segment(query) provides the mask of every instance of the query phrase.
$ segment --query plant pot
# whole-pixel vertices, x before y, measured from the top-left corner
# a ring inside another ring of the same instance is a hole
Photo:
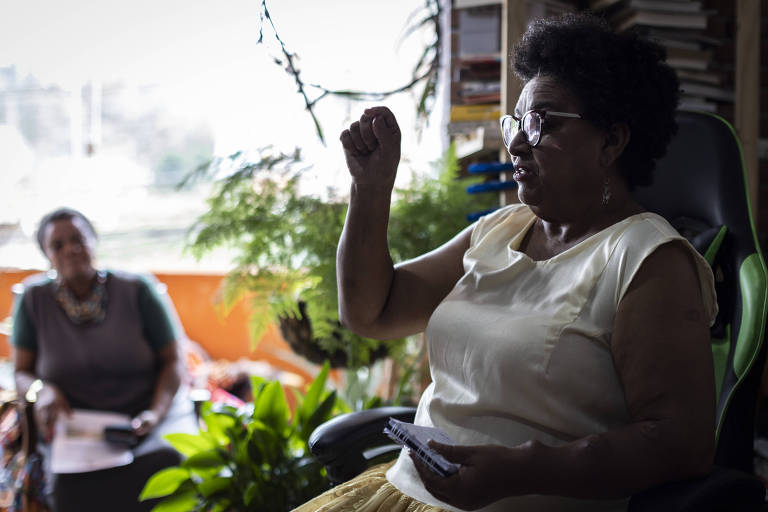
[[[328,352],[321,347],[318,341],[313,335],[311,321],[306,312],[306,302],[298,301],[299,316],[278,316],[280,331],[284,339],[295,353],[316,364],[321,365],[327,359],[333,368],[349,368],[348,354],[342,350],[337,350],[332,353]],[[376,349],[370,352],[369,364],[388,355],[387,346],[382,344]],[[341,340],[341,325],[332,334],[336,339]]]

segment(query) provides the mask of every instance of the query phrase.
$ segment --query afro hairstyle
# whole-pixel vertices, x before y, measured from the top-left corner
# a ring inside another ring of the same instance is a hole
[[[617,123],[626,123],[630,130],[630,139],[618,161],[618,169],[630,191],[637,185],[651,184],[656,160],[664,155],[670,140],[676,131],[675,112],[678,102],[679,83],[675,71],[665,63],[666,51],[660,45],[642,38],[635,32],[614,32],[604,20],[588,13],[576,13],[553,18],[542,18],[531,23],[511,54],[513,68],[517,76],[526,82],[539,75],[553,78],[576,97],[581,103],[583,117],[597,127],[606,130]]]

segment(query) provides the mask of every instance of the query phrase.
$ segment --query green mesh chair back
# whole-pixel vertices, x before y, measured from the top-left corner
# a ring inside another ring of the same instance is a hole
[[[740,143],[731,125],[719,116],[705,113],[680,111],[677,117],[679,129],[665,157],[658,162],[653,185],[638,188],[634,195],[647,209],[663,216],[679,229],[709,261],[715,275],[719,312],[716,322],[711,331],[717,389],[717,419],[715,433],[717,441],[716,464],[751,472],[755,400],[763,367],[766,312],[768,305],[768,275],[757,239],[750,210],[744,163]]]

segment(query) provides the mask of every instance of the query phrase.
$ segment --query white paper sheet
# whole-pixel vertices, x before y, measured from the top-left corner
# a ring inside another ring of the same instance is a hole
[[[51,451],[51,472],[56,473],[76,473],[100,470],[130,464],[133,460],[133,455],[130,450],[107,443],[104,438],[104,428],[109,425],[122,425],[130,423],[130,416],[110,412],[74,409],[70,417],[62,416],[57,421]]]

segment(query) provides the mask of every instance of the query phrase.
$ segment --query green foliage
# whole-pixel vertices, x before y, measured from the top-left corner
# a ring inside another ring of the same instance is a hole
[[[295,508],[329,487],[323,468],[309,453],[307,442],[312,431],[321,423],[330,418],[336,404],[336,394],[325,389],[329,368],[327,363],[303,395],[296,390],[297,405],[292,417],[280,382],[253,377],[254,402],[239,408],[207,402],[203,405],[201,415],[206,429],[199,434],[170,434],[165,438],[186,457],[182,465],[161,470],[150,478],[142,491],[140,500],[165,497],[153,510],[168,512],[198,510],[281,512]]]
[[[298,316],[298,300],[304,301],[311,324],[313,341],[330,354],[339,351],[347,353],[347,367],[356,368],[367,365],[381,342],[361,337],[341,327],[339,321],[335,266],[336,247],[346,215],[346,201],[319,198],[300,194],[301,158],[298,150],[292,154],[275,153],[271,148],[264,148],[256,162],[246,161],[240,153],[209,166],[208,172],[224,173],[225,177],[219,179],[208,202],[209,209],[192,228],[191,251],[198,257],[217,247],[232,247],[236,254],[235,268],[226,277],[223,296],[225,305],[229,306],[246,296],[252,304],[252,339],[257,340],[268,326],[281,317]],[[467,225],[465,214],[489,207],[494,201],[493,197],[467,195],[464,188],[474,180],[457,180],[458,166],[453,146],[438,164],[439,178],[417,178],[409,187],[397,190],[391,211],[389,238],[393,259],[400,261],[420,255],[444,243]],[[403,344],[387,342],[394,349]]]
[[[454,147],[452,144],[446,153],[435,165],[439,171],[438,178],[419,176],[415,177],[409,187],[396,190],[396,199],[392,205],[388,233],[390,251],[395,261],[403,261],[423,254],[443,244],[469,225],[465,216],[472,212],[488,209],[498,203],[497,198],[490,194],[472,195],[466,193],[466,187],[482,180],[477,178],[458,180],[459,166]]]

